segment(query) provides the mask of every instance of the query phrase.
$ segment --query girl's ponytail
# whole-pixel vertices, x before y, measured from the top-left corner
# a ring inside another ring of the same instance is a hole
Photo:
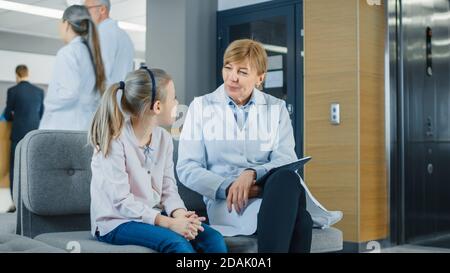
[[[121,106],[123,99],[123,91],[120,83],[115,83],[102,95],[101,103],[94,116],[88,136],[88,140],[97,152],[102,152],[105,157],[108,156],[111,140],[119,136],[125,119]],[[117,98],[120,90],[122,94],[119,99]]]

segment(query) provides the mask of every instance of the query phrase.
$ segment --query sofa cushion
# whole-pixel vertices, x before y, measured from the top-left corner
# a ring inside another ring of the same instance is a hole
[[[91,233],[88,231],[79,231],[75,232],[69,232],[53,233],[49,233],[38,235],[35,239],[57,248],[65,250],[68,252],[76,251],[78,250],[82,253],[154,253],[155,251],[145,247],[131,245],[121,246],[104,243],[99,241],[92,237]]]
[[[87,141],[86,132],[64,131],[41,131],[30,132],[23,140],[20,159],[20,168],[21,172],[20,177],[22,203],[32,212],[38,215],[49,216],[79,214],[87,214],[90,210],[90,185],[91,175],[90,164],[93,151]]]
[[[229,253],[257,253],[258,249],[258,246],[256,236],[236,236],[232,237],[224,237],[228,250]]]
[[[103,243],[96,240],[92,237],[89,231],[82,231],[79,232],[48,233],[39,235],[35,239],[57,248],[67,250],[69,253],[74,244],[68,244],[71,242],[79,243],[80,252],[85,253],[154,253],[155,251],[144,247],[131,245],[127,246],[119,246]],[[340,230],[333,228],[328,228],[326,229],[313,229],[312,240],[312,247],[311,252],[313,253],[330,252],[342,250],[342,233]],[[233,237],[225,237],[225,241],[227,245],[229,253],[257,253],[257,241],[256,236],[237,236]]]
[[[330,228],[318,229],[314,228],[312,235],[312,241],[311,252],[314,253],[332,252],[339,251],[343,249],[343,235],[341,230],[331,227]]]
[[[16,232],[16,228],[17,214],[15,213],[1,213],[0,216],[0,234],[15,234]]]
[[[12,252],[17,253],[15,252],[28,253],[64,253],[64,251],[58,248],[52,247],[44,243],[39,241],[33,240],[29,238],[13,234],[0,234],[0,252]]]
[[[69,242],[75,242],[79,243],[81,253],[155,253],[155,251],[144,247],[131,245],[127,246],[118,246],[100,242],[92,237],[89,231],[83,231],[79,232],[50,233],[38,235],[35,239],[57,248],[63,249],[70,252],[71,247],[75,244],[69,244]],[[230,253],[257,253],[257,242],[255,237],[248,236],[238,236],[236,237],[226,237],[225,240]]]

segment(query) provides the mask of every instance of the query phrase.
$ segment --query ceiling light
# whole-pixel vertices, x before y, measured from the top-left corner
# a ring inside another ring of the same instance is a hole
[[[76,5],[82,5],[82,0],[66,0],[66,2],[67,6]]]
[[[2,9],[19,12],[30,14],[34,15],[47,17],[52,18],[61,19],[64,12],[56,9],[54,9],[41,7],[30,5],[18,3],[10,1],[6,1],[0,0],[0,9]]]
[[[56,9],[41,7],[32,5],[17,3],[16,2],[0,0],[0,9],[25,13],[40,16],[57,19],[61,19],[63,15],[63,11]],[[146,32],[146,26],[120,21],[118,26],[125,30],[139,32]]]
[[[286,47],[278,46],[267,44],[263,44],[263,47],[268,51],[279,53],[286,54],[288,53],[288,48]]]
[[[119,27],[125,30],[140,32],[146,32],[146,27],[142,25],[136,24],[120,21],[118,23]]]

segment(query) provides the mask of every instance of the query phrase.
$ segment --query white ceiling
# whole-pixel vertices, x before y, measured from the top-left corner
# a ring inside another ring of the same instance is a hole
[[[38,16],[12,11],[0,9],[0,30],[12,32],[55,38],[59,39],[58,28],[58,20],[45,17]],[[111,0],[111,17],[116,20],[137,24],[145,26],[146,24],[146,0]],[[37,6],[63,10],[67,7],[66,0],[10,0],[10,1]],[[133,41],[136,50],[138,51],[145,52],[145,32],[141,32],[127,31]]]

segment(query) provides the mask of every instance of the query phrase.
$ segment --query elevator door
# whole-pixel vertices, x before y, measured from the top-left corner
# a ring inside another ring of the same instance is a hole
[[[430,0],[426,1],[404,0],[402,4],[404,93],[405,157],[405,183],[404,188],[405,204],[405,240],[410,243],[431,239],[450,232],[450,95],[450,68],[450,37],[449,33],[450,19],[449,0]]]

